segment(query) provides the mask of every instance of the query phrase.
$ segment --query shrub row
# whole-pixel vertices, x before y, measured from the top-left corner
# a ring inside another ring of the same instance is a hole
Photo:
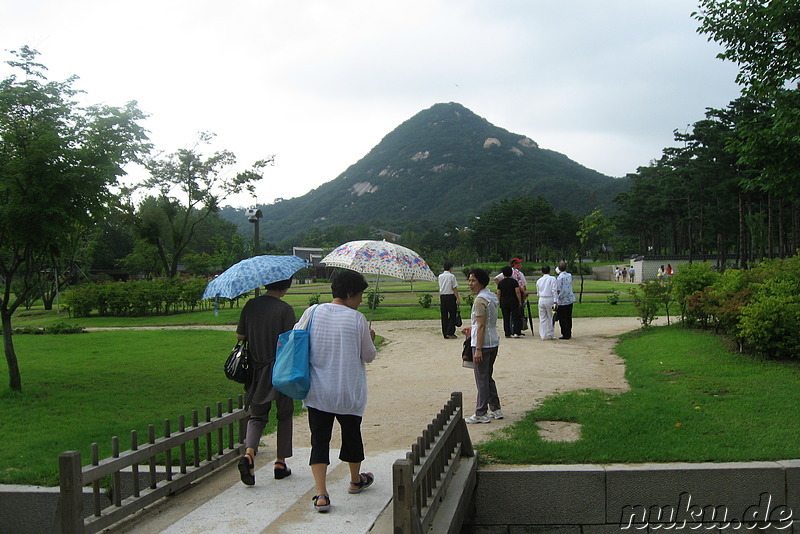
[[[87,317],[94,311],[103,316],[137,316],[170,314],[179,311],[192,311],[202,306],[211,305],[201,301],[202,295],[208,283],[207,279],[200,277],[191,278],[164,278],[123,282],[111,282],[83,284],[64,293],[65,304],[73,317]]]
[[[756,267],[744,270],[730,269],[722,273],[714,271],[709,263],[687,264],[666,281],[645,283],[633,295],[644,326],[650,323],[659,309],[669,313],[670,303],[676,303],[686,324],[713,329],[733,336],[741,346],[772,358],[800,358],[800,255],[789,258],[765,260]]]

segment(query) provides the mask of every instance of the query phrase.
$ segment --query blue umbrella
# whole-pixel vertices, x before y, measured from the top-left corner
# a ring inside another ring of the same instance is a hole
[[[203,295],[202,299],[223,297],[231,299],[264,285],[279,281],[288,279],[300,269],[309,265],[306,261],[294,255],[262,255],[243,260],[232,266],[209,283]]]

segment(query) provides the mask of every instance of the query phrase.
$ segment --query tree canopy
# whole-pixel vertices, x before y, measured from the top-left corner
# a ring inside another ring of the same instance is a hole
[[[700,11],[692,14],[701,24],[698,31],[727,48],[717,57],[735,62],[741,68],[737,81],[748,87],[750,91],[760,94],[771,93],[784,87],[787,82],[796,82],[800,76],[800,3],[794,0],[700,0]]]
[[[148,149],[146,132],[140,123],[145,117],[133,101],[121,107],[101,106],[81,107],[76,101],[75,76],[63,81],[47,81],[45,66],[36,61],[38,51],[25,46],[12,53],[13,59],[6,63],[22,72],[0,81],[0,289],[0,314],[2,321],[4,346],[12,390],[21,390],[22,385],[11,335],[11,316],[37,284],[37,278],[54,267],[54,263],[70,244],[70,237],[87,228],[101,215],[111,195],[109,189],[124,172],[123,165],[140,157]]]
[[[138,237],[153,248],[164,273],[169,276],[175,276],[178,271],[178,266],[196,235],[199,227],[213,214],[217,212],[221,203],[231,195],[243,191],[254,192],[255,183],[263,178],[263,169],[274,161],[272,157],[257,161],[250,168],[231,175],[237,163],[236,156],[228,150],[219,150],[208,156],[203,155],[199,145],[208,145],[214,137],[210,133],[200,133],[197,145],[190,149],[182,149],[167,155],[148,159],[145,164],[150,176],[140,184],[122,191],[125,197],[124,208],[138,233]],[[133,194],[138,191],[145,191],[148,195],[136,205]]]

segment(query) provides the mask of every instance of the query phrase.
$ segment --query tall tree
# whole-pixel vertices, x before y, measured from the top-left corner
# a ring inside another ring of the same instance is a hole
[[[596,209],[581,220],[580,227],[576,233],[580,244],[580,248],[578,256],[579,266],[579,270],[581,281],[579,295],[579,303],[581,303],[584,286],[584,278],[582,264],[582,259],[591,240],[596,239],[603,240],[609,236],[613,231],[613,227],[605,217],[600,209]]]
[[[783,88],[787,82],[796,82],[800,77],[800,4],[795,0],[700,0],[700,10],[692,14],[701,24],[698,30],[727,49],[717,57],[735,62],[741,69],[736,80],[746,86],[748,91],[762,95],[768,95]]]
[[[249,169],[230,175],[237,162],[235,155],[227,150],[217,151],[205,158],[199,147],[210,144],[214,136],[208,133],[200,133],[197,145],[190,149],[182,149],[163,157],[156,157],[145,162],[150,177],[138,185],[123,191],[126,198],[125,208],[141,237],[156,248],[165,275],[176,276],[181,259],[194,238],[200,225],[211,215],[217,212],[221,203],[232,195],[244,191],[254,192],[255,185],[262,177],[263,168],[273,163],[273,157],[257,161]],[[137,208],[134,203],[134,193],[141,190],[151,193]]]
[[[124,172],[122,166],[140,156],[147,148],[145,131],[138,123],[145,118],[134,101],[122,107],[96,106],[82,107],[75,101],[74,76],[62,82],[47,81],[46,67],[36,61],[37,51],[24,46],[11,54],[15,57],[6,63],[22,72],[22,77],[13,74],[0,82],[0,290],[0,316],[2,320],[3,340],[11,390],[22,391],[22,382],[12,336],[12,314],[36,286],[36,276],[52,266],[52,258],[61,254],[77,228],[89,226],[102,215],[111,197],[110,188]]]

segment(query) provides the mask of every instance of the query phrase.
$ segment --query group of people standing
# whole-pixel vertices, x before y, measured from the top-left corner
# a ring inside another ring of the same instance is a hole
[[[524,321],[523,306],[528,296],[527,281],[520,269],[523,260],[515,257],[494,279],[497,284],[497,294],[488,289],[490,280],[489,275],[484,269],[474,268],[468,271],[468,286],[474,298],[470,316],[470,324],[461,331],[469,337],[477,395],[475,413],[465,419],[467,423],[489,423],[493,419],[503,419],[500,401],[493,375],[494,364],[498,354],[499,336],[497,330],[498,308],[503,314],[503,329],[506,338],[522,338]],[[554,311],[558,316],[562,339],[569,340],[572,336],[572,310],[575,298],[572,288],[572,275],[568,272],[566,263],[561,261],[556,269],[557,277],[551,276],[549,266],[542,266],[542,275],[536,283],[536,293],[538,297],[539,335],[542,340],[555,339],[554,326]],[[456,338],[455,331],[459,317],[458,310],[460,302],[456,277],[452,272],[453,264],[447,261],[439,278],[441,326],[444,339]]]
[[[618,266],[614,266],[614,275],[616,282],[620,282],[624,283],[628,282],[633,283],[635,282],[635,269],[632,265],[630,268],[624,267],[621,270]]]
[[[341,428],[341,445],[339,459],[349,465],[350,477],[349,494],[359,493],[373,484],[374,474],[360,471],[365,456],[361,430],[362,419],[367,401],[366,363],[375,360],[374,332],[358,309],[368,285],[362,274],[344,269],[332,279],[332,302],[311,307],[305,311],[298,324],[309,324],[311,386],[305,401],[311,433],[311,451],[309,463],[316,486],[313,504],[318,513],[330,510],[331,500],[326,482],[333,425],[336,420]],[[291,285],[292,278],[266,285],[266,293],[247,302],[243,308],[237,328],[237,338],[248,342],[253,373],[251,381],[245,385],[246,404],[251,414],[245,437],[245,452],[238,464],[242,483],[255,485],[255,459],[272,403],[276,405],[277,431],[277,457],[274,463],[274,478],[283,479],[293,474],[285,461],[292,456],[292,419],[295,402],[272,386],[272,375],[278,336],[296,326],[293,308],[282,300]]]

